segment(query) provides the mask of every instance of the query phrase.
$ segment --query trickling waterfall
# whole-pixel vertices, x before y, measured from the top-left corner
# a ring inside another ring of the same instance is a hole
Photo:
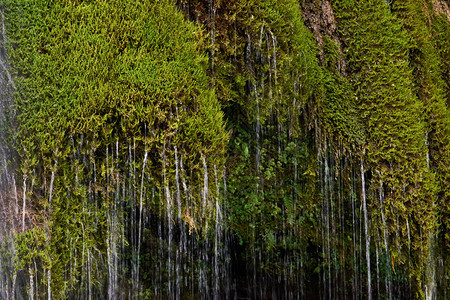
[[[372,298],[371,280],[370,257],[370,246],[369,223],[366,200],[365,186],[364,167],[364,163],[362,159],[361,162],[361,189],[362,205],[364,216],[364,222],[365,244],[366,257],[367,275],[367,296],[369,300],[373,299]]]
[[[220,243],[222,243],[223,219],[221,205],[216,197],[215,204],[215,209],[216,213],[215,218],[214,241],[214,299],[220,299],[220,282],[221,276],[220,272],[221,266],[220,267],[221,257],[223,256]],[[216,191],[217,197],[219,197],[220,193],[220,188],[218,178],[218,172],[215,164],[214,168]]]
[[[384,246],[387,261],[390,261],[390,256],[388,240],[386,225],[386,220],[384,212],[384,196],[383,183],[380,183],[379,194],[380,209],[382,222],[382,227]],[[385,277],[385,281],[386,289],[388,296],[389,299],[392,299],[392,297],[391,278],[390,280],[391,275],[390,268],[388,268],[387,276]]]

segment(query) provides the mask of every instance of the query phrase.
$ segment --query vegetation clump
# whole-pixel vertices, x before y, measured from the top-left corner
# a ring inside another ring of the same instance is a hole
[[[219,171],[224,162],[224,152],[228,137],[223,124],[223,114],[205,71],[206,57],[202,54],[204,39],[202,29],[188,21],[167,1],[49,1],[41,0],[32,4],[28,1],[3,1],[18,92],[16,96],[17,124],[16,146],[21,175],[25,178],[26,198],[30,198],[35,209],[42,213],[46,245],[39,254],[48,263],[42,265],[47,271],[53,294],[59,298],[65,296],[74,287],[81,289],[88,279],[81,262],[92,260],[97,261],[89,272],[102,272],[102,261],[110,250],[110,225],[111,215],[121,200],[126,210],[134,211],[144,203],[158,208],[156,212],[162,214],[161,207],[171,208],[165,206],[165,200],[153,200],[145,195],[155,187],[172,200],[176,188],[175,167],[182,163],[183,169],[178,171],[192,189],[179,196],[184,217],[192,227],[203,227],[213,213],[214,205],[203,206],[199,191],[209,187],[202,181],[204,176],[214,177],[214,165]],[[19,266],[31,266],[39,260],[37,256],[23,255],[19,252],[22,261]],[[22,247],[31,242],[33,236],[25,232],[17,241]],[[215,189],[211,188],[206,200],[212,201]]]

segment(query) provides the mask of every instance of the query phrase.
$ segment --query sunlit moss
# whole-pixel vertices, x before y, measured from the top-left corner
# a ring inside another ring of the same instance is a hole
[[[145,188],[150,189],[155,186],[162,191],[167,187],[172,193],[175,187],[175,151],[183,165],[182,174],[193,191],[190,196],[183,193],[183,210],[189,209],[190,226],[202,228],[213,215],[213,206],[204,207],[199,190],[204,189],[203,175],[214,178],[214,170],[222,168],[228,136],[224,129],[223,114],[216,96],[209,88],[209,79],[205,73],[206,58],[202,53],[203,33],[200,28],[184,18],[169,1],[44,1],[3,1],[10,39],[10,53],[18,89],[15,108],[18,114],[16,142],[21,174],[30,178],[26,183],[35,187],[29,195],[33,208],[42,212],[42,223],[46,231],[47,247],[39,254],[50,259],[44,267],[52,272],[51,287],[55,296],[62,298],[78,284],[83,284],[82,264],[91,254],[98,258],[97,267],[102,269],[101,258],[107,252],[108,214],[125,181],[136,182],[137,174],[147,174]],[[129,207],[136,206],[142,197],[125,194]],[[144,188],[130,183],[136,194],[144,193]],[[165,207],[165,202],[153,203],[145,198],[149,206]],[[91,284],[102,286],[102,276]],[[204,164],[208,165],[208,174],[204,174]],[[210,197],[214,197],[215,188],[211,188]],[[23,256],[23,260],[30,264],[31,260]],[[22,244],[27,235],[17,241]]]

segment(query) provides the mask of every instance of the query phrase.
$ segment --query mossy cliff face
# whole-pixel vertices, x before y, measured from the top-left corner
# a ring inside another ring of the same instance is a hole
[[[302,1],[290,0],[236,1],[204,0],[154,1],[2,1],[10,58],[16,91],[9,138],[15,150],[17,188],[25,222],[16,221],[15,251],[17,274],[40,282],[34,292],[60,298],[115,296],[118,281],[135,297],[157,297],[164,294],[191,297],[205,293],[211,297],[235,295],[258,298],[268,295],[333,298],[342,296],[400,298],[445,297],[447,267],[439,268],[437,261],[448,262],[450,202],[449,198],[450,154],[448,7],[442,1]],[[232,280],[249,283],[241,286]]]

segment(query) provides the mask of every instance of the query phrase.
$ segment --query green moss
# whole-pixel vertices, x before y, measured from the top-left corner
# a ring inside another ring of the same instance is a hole
[[[391,13],[388,7],[380,1],[343,1],[334,3],[339,23],[347,45],[345,51],[348,61],[348,69],[354,79],[355,94],[358,99],[359,107],[367,130],[364,159],[369,162],[373,175],[373,186],[375,190],[382,182],[385,187],[383,207],[374,208],[379,204],[373,203],[374,209],[384,209],[388,222],[389,234],[399,242],[393,243],[392,254],[397,261],[403,262],[405,258],[398,257],[395,247],[414,249],[413,257],[417,257],[414,267],[410,272],[415,279],[417,293],[422,294],[430,277],[423,276],[430,251],[431,240],[436,231],[435,207],[436,195],[436,183],[433,175],[427,167],[426,158],[427,148],[424,137],[426,130],[426,115],[423,110],[425,106],[415,94],[414,78],[410,66],[410,39],[407,32],[399,21]],[[410,233],[405,229],[409,220]]]
[[[393,9],[410,35],[409,56],[410,65],[413,71],[417,96],[424,105],[424,116],[426,124],[426,133],[429,162],[429,167],[436,179],[437,187],[436,196],[437,194],[436,204],[438,216],[439,234],[435,244],[445,253],[450,246],[450,240],[448,234],[450,210],[449,186],[450,174],[448,166],[450,165],[450,113],[446,99],[448,95],[448,73],[445,64],[440,59],[447,59],[446,54],[448,47],[439,41],[439,35],[445,36],[449,22],[441,16],[436,16],[432,11],[432,3],[422,3],[414,1],[403,1],[394,4]],[[433,37],[432,32],[440,27],[438,35]],[[445,274],[446,270],[441,271]]]
[[[107,253],[107,237],[110,232],[109,215],[124,182],[137,182],[137,174],[149,173],[143,189],[133,184],[136,196],[127,194],[123,200],[131,207],[136,206],[141,193],[153,187],[175,189],[175,148],[183,161],[185,177],[196,191],[203,187],[203,157],[208,167],[209,177],[214,178],[214,165],[219,171],[224,162],[224,154],[228,136],[224,129],[223,117],[217,97],[209,88],[209,81],[205,71],[206,58],[202,54],[203,32],[199,27],[185,20],[168,1],[57,1],[26,1],[3,1],[11,47],[10,52],[17,84],[16,106],[18,123],[16,140],[21,174],[34,178],[34,189],[30,195],[33,208],[45,215],[43,222],[48,237],[46,255],[52,263],[43,267],[52,271],[51,283],[53,295],[63,299],[72,288],[85,284],[88,275],[82,272],[82,262],[96,257],[97,264],[91,267],[90,272],[96,272],[95,268],[102,268],[101,257]],[[195,213],[190,225],[196,227],[206,226],[214,206],[203,207],[200,194],[192,194],[198,203],[190,201],[190,207]],[[165,207],[165,202],[152,204],[160,214],[160,207]],[[187,209],[187,195],[183,195],[183,210]],[[147,162],[143,162],[144,153],[149,153]],[[211,188],[209,197],[213,198],[215,189]],[[101,286],[101,277],[93,284]],[[23,262],[30,260],[19,253]]]

